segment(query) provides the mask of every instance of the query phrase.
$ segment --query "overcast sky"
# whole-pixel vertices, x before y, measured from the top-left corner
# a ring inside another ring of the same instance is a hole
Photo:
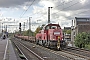
[[[3,22],[3,28],[4,26],[4,25],[8,25],[8,31],[14,30],[18,30],[18,26],[9,26],[12,25],[19,25],[20,21],[21,22],[23,26],[24,21],[26,24],[24,25],[27,25],[26,28],[27,26],[26,30],[27,28],[28,30],[28,21],[29,17],[33,17],[31,19],[32,24],[31,22],[32,26],[31,25],[33,31],[34,30],[35,30],[38,25],[36,24],[39,23],[39,25],[43,24],[47,24],[48,20],[47,11],[48,13],[48,7],[54,7],[50,9],[51,13],[50,11],[51,15],[50,13],[51,16],[50,21],[51,19],[51,23],[59,23],[62,28],[65,27],[70,27],[72,23],[71,24],[71,20],[72,20],[76,17],[90,17],[89,14],[90,14],[89,10],[90,12],[90,0],[0,0],[0,16],[1,26]],[[22,28],[23,30],[23,27]],[[14,29],[11,29],[12,28]]]

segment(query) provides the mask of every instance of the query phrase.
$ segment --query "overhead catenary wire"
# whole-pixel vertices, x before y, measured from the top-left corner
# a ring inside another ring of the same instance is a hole
[[[85,13],[89,11],[90,11],[90,9],[80,12],[73,14],[75,15],[82,14],[80,13]],[[71,15],[67,17],[65,18],[71,17]],[[62,20],[65,21],[67,20]],[[70,20],[69,19],[69,21],[70,21]]]
[[[75,14],[73,15],[77,15],[83,13],[90,11],[90,9],[83,11]],[[68,17],[70,17],[69,15]]]
[[[55,12],[55,13],[59,13],[60,12],[73,6],[79,3],[80,2],[77,2],[69,6],[64,8],[61,10],[57,12]],[[74,14],[73,15],[73,16],[76,15],[83,13],[90,11],[90,9],[88,10],[87,10]],[[78,9],[82,9],[86,6],[83,6]],[[71,16],[71,15],[67,17],[65,18],[67,18]],[[89,4],[89,3],[88,2],[88,4]],[[53,14],[54,14],[54,13],[53,13]]]
[[[67,7],[65,7],[59,11],[64,10],[70,8],[76,5],[77,4],[79,4],[79,2],[75,2],[75,3],[70,5]],[[90,11],[90,10],[85,10],[87,11],[83,11],[75,14],[73,15],[77,15],[83,13]],[[57,7],[61,6],[63,5],[59,5],[55,7],[53,7],[53,9]],[[42,17],[44,17],[42,15],[36,18]],[[69,2],[65,4],[71,3],[72,2]],[[79,7],[82,8],[86,6],[81,6],[83,7]],[[60,11],[56,12],[54,13],[60,13],[58,12]],[[67,18],[71,16],[71,15],[67,17],[65,18]],[[40,12],[35,13],[38,14]],[[32,15],[33,15],[33,14],[32,13]]]
[[[73,14],[76,15],[83,13],[90,11],[90,9],[77,13]],[[83,6],[78,9],[82,9],[86,6]],[[68,16],[67,18],[71,16],[72,15]],[[88,4],[89,4],[89,3],[88,2]]]
[[[67,4],[73,2],[73,0],[70,1],[64,4]],[[34,14],[31,14],[30,16],[40,13],[40,11]],[[58,5],[55,7],[54,8],[61,6],[63,5],[60,5],[62,4]],[[41,17],[41,16],[40,15],[40,17]]]
[[[69,6],[62,9],[63,10],[64,10],[76,5],[77,4],[81,2],[77,2]],[[75,14],[73,15],[77,15],[83,13],[90,11],[90,9],[88,10],[86,10]],[[83,6],[78,9],[81,9],[85,7],[86,6]],[[65,18],[67,18],[71,16],[71,15],[67,17]],[[57,13],[59,12],[54,12]],[[42,17],[41,15],[40,17]],[[60,11],[61,11],[61,10],[60,9]]]
[[[32,1],[32,2],[26,10],[24,11],[23,12],[20,16],[21,19],[23,16],[33,4],[35,0]]]
[[[62,11],[71,7],[74,6],[80,2],[77,2],[73,4],[60,10],[61,11]],[[59,13],[60,12],[55,12],[55,13]],[[53,14],[54,14],[54,13],[53,13]]]
[[[20,17],[21,19],[21,17],[25,11],[25,10],[21,13]],[[30,1],[31,0],[29,0],[29,1]],[[29,2],[28,3],[29,5]]]
[[[76,5],[76,4],[81,3],[79,1],[71,5],[60,10],[60,11],[63,10],[64,10]],[[70,1],[64,4],[67,4],[73,2],[73,0]],[[63,5],[59,5],[55,7],[54,8],[61,6]],[[38,11],[36,14],[39,13]],[[54,12],[57,13],[59,12]],[[42,17],[41,15],[40,17]],[[38,16],[37,18],[39,18]],[[83,5],[83,7],[84,7],[84,6]]]
[[[63,5],[62,3],[62,5],[61,4],[59,5],[55,6],[57,7],[53,7],[54,10],[55,8]],[[64,4],[66,4],[73,2],[73,0],[70,1],[65,3]],[[31,14],[30,16],[40,13],[40,11],[34,14]],[[38,18],[42,16],[42,15],[38,17],[36,18]],[[64,7],[64,9],[65,9],[65,8]],[[63,10],[63,9],[62,8],[62,10]]]
[[[60,10],[60,11],[66,9],[67,9],[79,3],[80,2],[77,2],[73,4]],[[65,4],[67,4],[71,2],[73,2],[73,0],[71,1]],[[42,17],[42,15],[38,17],[36,18]],[[58,6],[54,7],[55,8]],[[54,12],[57,13],[59,12]],[[61,4],[60,6],[62,6]],[[54,14],[54,13],[53,12],[53,14]]]
[[[61,6],[63,6],[63,4],[66,4],[73,2],[73,0],[70,1],[65,3],[63,3],[59,5],[58,5],[55,7],[54,8]]]

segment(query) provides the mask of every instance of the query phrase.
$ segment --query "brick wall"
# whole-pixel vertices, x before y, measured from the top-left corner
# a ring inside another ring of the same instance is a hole
[[[90,25],[90,21],[77,21],[77,25],[84,25],[82,24],[86,25]]]
[[[83,32],[89,32],[90,34],[90,24],[88,25],[84,24],[86,25],[78,25],[78,33]]]

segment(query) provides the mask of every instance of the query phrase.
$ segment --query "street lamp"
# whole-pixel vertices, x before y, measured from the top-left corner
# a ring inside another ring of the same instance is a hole
[[[52,7],[48,7],[48,25],[50,22],[50,8],[54,8]]]

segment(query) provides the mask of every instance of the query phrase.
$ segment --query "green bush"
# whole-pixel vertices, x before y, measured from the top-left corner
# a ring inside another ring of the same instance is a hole
[[[75,46],[76,46],[80,48],[85,48],[87,44],[88,46],[90,43],[90,33],[82,32],[83,33],[79,33],[75,38]]]

